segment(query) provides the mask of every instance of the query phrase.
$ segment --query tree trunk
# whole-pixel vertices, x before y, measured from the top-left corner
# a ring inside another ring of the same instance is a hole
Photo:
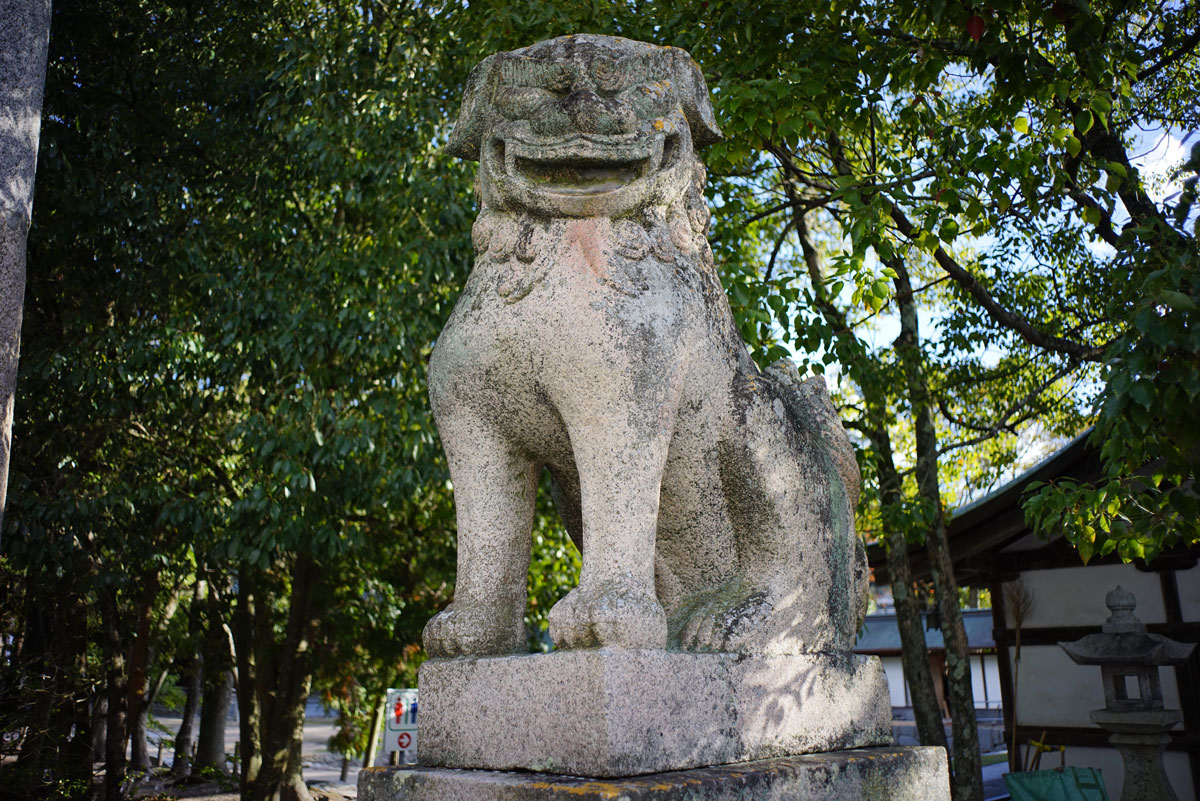
[[[193,773],[207,768],[216,769],[223,773],[229,772],[226,763],[225,737],[233,688],[233,679],[229,669],[218,671],[206,670],[205,686],[200,718],[200,727]]]
[[[6,499],[25,282],[27,237],[31,219],[51,16],[51,0],[0,0],[0,84],[0,124],[3,128],[3,144],[0,148],[0,250],[0,531],[3,527],[3,513]]]
[[[196,717],[203,686],[203,663],[201,654],[198,649],[191,658],[187,678],[187,690],[180,728],[175,739],[171,773],[175,778],[187,778],[190,774],[193,748],[195,744]]]
[[[203,687],[203,664],[202,653],[203,631],[203,609],[206,599],[206,581],[198,578],[193,588],[193,595],[188,614],[188,639],[192,646],[192,654],[186,671],[187,685],[186,696],[180,728],[175,739],[171,773],[176,778],[185,778],[189,775],[195,741],[196,716]]]
[[[239,711],[239,736],[241,768],[239,782],[243,799],[247,798],[248,790],[256,784],[262,765],[260,738],[262,719],[256,646],[256,607],[262,606],[262,615],[269,615],[270,605],[261,603],[257,596],[257,581],[251,569],[244,568],[239,571],[237,585],[237,602],[234,614],[234,627],[237,673],[237,700]]]
[[[126,737],[131,743],[130,769],[140,772],[149,771],[150,767],[146,735],[146,713],[145,704],[148,687],[148,673],[151,656],[151,638],[154,604],[159,588],[158,571],[153,571],[143,577],[142,588],[136,612],[135,634],[130,650],[128,666],[128,697],[126,701],[127,727]]]
[[[304,676],[303,691],[298,694],[298,708],[293,708],[290,718],[299,720],[299,724],[293,727],[288,748],[287,765],[280,785],[279,794],[280,801],[314,801],[302,776],[302,758],[304,711],[311,682],[311,676]]]
[[[904,530],[891,533],[886,541],[889,568],[901,639],[904,672],[910,686],[920,742],[925,745],[947,746],[933,681],[928,668],[927,649],[920,614],[911,591],[912,582]],[[868,433],[877,454],[876,470],[883,506],[896,506],[902,503],[902,488],[886,426],[886,394],[881,383],[866,375],[858,382],[867,405]],[[809,274],[818,310],[833,330],[851,330],[847,320],[828,295],[818,253],[813,243],[805,215],[790,183],[784,185],[793,206],[793,218],[806,268]]]
[[[149,712],[169,675],[168,670],[163,669],[154,683],[143,693],[138,712],[133,722],[131,740],[134,746],[131,757],[131,766],[133,770],[141,772],[150,772],[154,766],[150,759],[149,752]]]
[[[54,591],[48,596],[45,592],[46,576],[31,570],[26,579],[24,642],[21,652],[14,655],[12,663],[25,676],[13,700],[21,712],[27,731],[18,754],[15,770],[34,793],[47,789],[57,781],[91,777],[90,737],[87,716],[86,697],[87,650],[88,646],[87,613],[82,597],[70,592]]]
[[[72,713],[74,733],[71,739],[65,770],[69,779],[82,779],[90,785],[92,777],[93,753],[93,721],[90,700],[86,694],[80,693],[72,704]],[[81,664],[80,676],[85,675],[86,668]]]
[[[377,755],[381,732],[386,712],[386,702],[387,696],[385,692],[376,707],[372,716],[362,767],[371,767],[374,763]]]
[[[914,417],[917,454],[916,477],[922,499],[928,504],[932,525],[926,536],[926,546],[929,556],[946,649],[948,697],[952,723],[953,743],[953,760],[952,793],[955,801],[983,801],[982,769],[974,704],[970,658],[964,629],[940,494],[937,442],[928,383],[923,371],[917,311],[907,270],[902,260],[893,258],[888,264],[896,273],[896,296],[900,310],[901,333],[896,342],[896,350],[902,364]]]
[[[107,718],[108,702],[107,691],[103,689],[94,694],[91,701],[91,748],[93,762],[99,762],[105,758],[106,750]]]
[[[130,730],[129,734],[130,748],[129,769],[135,773],[148,773],[152,767],[149,754],[148,737],[148,705],[144,702],[147,695],[145,688],[145,681],[143,681],[143,690],[134,695],[138,700],[136,712],[131,708],[127,713]]]
[[[128,700],[127,676],[123,642],[120,634],[117,604],[114,591],[106,589],[100,591],[104,632],[104,653],[108,698],[104,788],[105,801],[121,801],[126,775],[126,707]]]
[[[201,706],[200,729],[193,772],[208,768],[215,769],[227,773],[225,742],[225,735],[234,685],[232,674],[234,659],[224,617],[226,609],[220,596],[219,585],[214,581],[209,583],[202,648],[202,658],[205,672],[203,702]]]
[[[938,703],[936,688],[929,669],[928,652],[920,611],[913,590],[907,540],[904,530],[899,529],[888,534],[886,554],[901,644],[903,670],[911,692],[915,720],[920,744],[948,747]],[[899,505],[902,500],[901,478],[895,467],[890,438],[883,426],[872,429],[871,438],[878,454],[877,470],[880,481],[882,503],[891,506]]]
[[[275,662],[277,669],[272,679],[269,704],[264,704],[261,750],[262,760],[257,780],[243,792],[244,801],[269,801],[282,792],[289,799],[307,800],[307,791],[300,777],[300,748],[302,744],[305,705],[311,681],[312,638],[316,622],[312,617],[313,596],[319,573],[310,556],[302,553],[296,557],[291,576],[291,594],[283,643],[277,647],[272,639],[268,647],[283,657]],[[261,693],[268,674],[260,669],[257,679]],[[261,650],[258,654],[260,665],[264,655]]]
[[[25,640],[22,655],[25,661],[23,667],[30,680],[30,686],[19,702],[24,709],[26,733],[17,758],[17,769],[23,776],[39,777],[45,773],[45,760],[49,746],[49,722],[53,703],[52,674],[56,670],[50,650],[54,634],[50,608],[40,603],[34,588],[36,583],[31,571],[25,603]]]
[[[192,657],[187,666],[187,696],[184,702],[184,715],[179,725],[179,731],[175,735],[175,754],[170,763],[170,774],[176,778],[185,778],[192,773],[192,750],[196,744],[196,714],[200,704],[200,695],[204,688],[204,658],[198,640],[202,639],[200,628],[200,607],[204,602],[204,582],[200,579],[192,595],[192,607],[187,614],[187,630],[192,642]]]

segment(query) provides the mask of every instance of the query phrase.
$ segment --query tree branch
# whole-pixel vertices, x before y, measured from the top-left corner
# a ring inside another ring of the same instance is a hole
[[[1156,74],[1167,67],[1185,57],[1200,44],[1200,28],[1194,31],[1181,42],[1179,48],[1170,54],[1162,58],[1154,64],[1140,71],[1136,77],[1136,81],[1142,81]]]
[[[939,246],[934,253],[935,261],[987,311],[994,321],[1017,332],[1030,344],[1083,360],[1097,360],[1104,350],[1103,346],[1088,346],[1041,331],[1024,318],[1002,307],[977,279]],[[831,131],[829,135],[829,147],[834,166],[839,175],[855,176],[853,170],[845,154],[845,148],[837,134]],[[885,196],[890,216],[901,234],[912,242],[916,240],[916,229],[896,202]],[[864,195],[874,194],[864,187]]]
[[[1112,218],[1107,209],[1076,186],[1074,182],[1070,182],[1068,193],[1077,206],[1084,208],[1093,208],[1100,214],[1099,222],[1092,226],[1099,237],[1112,247],[1118,248],[1119,236],[1114,227]]]
[[[1016,332],[1029,343],[1038,347],[1082,360],[1090,361],[1098,359],[1103,352],[1105,346],[1089,346],[1047,333],[1035,327],[1023,317],[1001,306],[979,280],[939,246],[934,252],[934,259],[943,270],[981,305],[995,322]],[[890,214],[898,229],[906,238],[915,241],[916,229],[896,203],[888,199]]]
[[[775,244],[769,259],[768,266],[764,276],[764,283],[769,281],[774,270],[777,258],[793,224],[793,221],[789,220],[783,227]]]
[[[869,28],[868,32],[873,35],[885,38],[891,38],[904,43],[921,47],[926,47],[961,57],[969,58],[974,56],[975,52],[949,40],[941,39],[923,39],[914,35],[886,28]]]
[[[1078,367],[1080,362],[1072,360],[1016,402],[1010,405],[996,422],[989,425],[979,425],[957,418],[947,410],[945,398],[940,394],[935,395],[939,410],[944,418],[954,424],[972,431],[982,432],[979,436],[950,445],[944,446],[938,453],[946,453],[953,450],[987,441],[1003,431],[1016,434],[1015,427],[1021,423],[1035,416],[1035,412],[1031,410],[1013,420],[1017,412],[1031,403],[1057,381]]]

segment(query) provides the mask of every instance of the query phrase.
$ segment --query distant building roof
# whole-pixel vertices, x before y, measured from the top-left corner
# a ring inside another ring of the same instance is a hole
[[[1021,501],[1023,494],[1032,482],[1067,478],[1086,482],[1096,480],[1102,474],[1099,454],[1089,441],[1090,429],[1040,463],[988,495],[954,510],[947,525],[950,553],[959,586],[989,587],[998,582],[1013,580],[1027,570],[1081,566],[1082,561],[1071,543],[1059,534],[1046,538],[1032,532],[1026,523]],[[1150,565],[1138,565],[1150,569],[1186,569],[1196,565],[1200,554],[1200,547],[1181,543],[1161,553]],[[923,546],[909,546],[910,569],[913,581],[927,581],[931,576],[929,556]],[[867,547],[868,560],[878,584],[890,583],[885,550],[880,542]],[[1087,563],[1092,565],[1121,563],[1116,551],[1104,556],[1097,555]]]
[[[901,654],[901,643],[895,614],[880,614],[867,616],[854,649],[855,653],[883,656]],[[970,651],[974,653],[994,650],[992,610],[964,610],[962,614]],[[925,632],[926,643],[928,650],[944,650],[945,646],[941,629],[927,628]],[[923,614],[923,622],[928,626],[928,617]]]
[[[1044,559],[1056,558],[1075,565],[1081,561],[1070,544],[1060,537],[1047,542],[1031,532],[1026,523],[1021,503],[1022,494],[1032,482],[1066,478],[1089,481],[1100,476],[1099,456],[1089,443],[1090,429],[1041,462],[989,494],[952,511],[947,528],[957,581],[962,586],[987,586],[997,578],[1016,577],[1017,562],[1033,556]],[[867,548],[868,558],[878,584],[890,583],[884,546],[877,542]],[[928,580],[931,574],[928,555],[923,546],[910,546],[909,554],[913,580]],[[1112,554],[1108,561],[1115,561],[1118,555]]]

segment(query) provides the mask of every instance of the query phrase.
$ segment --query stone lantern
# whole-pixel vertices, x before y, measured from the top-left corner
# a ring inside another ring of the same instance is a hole
[[[1159,671],[1161,666],[1183,664],[1196,645],[1180,643],[1146,631],[1146,626],[1134,613],[1136,597],[1119,586],[1106,595],[1106,604],[1111,613],[1100,634],[1091,634],[1073,642],[1059,644],[1076,664],[1101,666],[1106,708],[1090,711],[1091,721],[1110,733],[1109,742],[1121,752],[1124,761],[1125,775],[1121,801],[1178,801],[1163,768],[1162,753],[1170,738],[1168,732],[1183,719],[1180,711],[1164,709]]]

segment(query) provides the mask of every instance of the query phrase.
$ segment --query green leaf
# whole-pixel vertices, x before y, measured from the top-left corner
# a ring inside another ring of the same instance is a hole
[[[1153,386],[1149,381],[1141,380],[1130,386],[1130,394],[1139,405],[1148,410],[1151,408],[1155,394]]]
[[[1029,121],[1024,117],[1016,117],[1013,122],[1013,128],[1017,131],[1023,134],[1027,134],[1029,130]]]
[[[1174,290],[1165,290],[1159,293],[1158,298],[1161,303],[1177,311],[1194,311],[1198,308],[1196,303],[1193,298],[1181,292]]]

